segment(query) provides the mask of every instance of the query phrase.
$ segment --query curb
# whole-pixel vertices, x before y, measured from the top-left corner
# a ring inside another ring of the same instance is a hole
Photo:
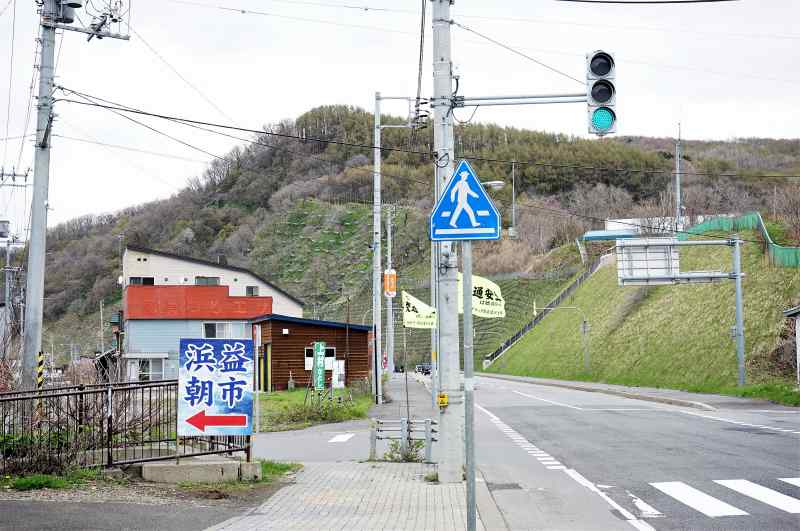
[[[584,386],[577,384],[535,381],[521,377],[483,373],[479,373],[479,376],[521,383],[526,383],[536,385],[548,386],[588,392],[593,392],[617,396],[632,399],[666,404],[708,411],[716,411],[716,408],[708,404],[696,401],[692,401],[649,395],[641,393],[630,392]]]
[[[508,530],[509,528],[500,510],[489,489],[484,476],[480,469],[476,467],[476,502],[479,519],[486,531]]]

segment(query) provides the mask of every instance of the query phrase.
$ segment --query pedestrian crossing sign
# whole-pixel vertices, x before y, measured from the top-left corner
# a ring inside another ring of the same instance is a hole
[[[501,222],[499,213],[488,196],[467,160],[461,160],[435,206],[430,218],[430,240],[435,241],[478,240],[496,240],[500,238],[501,230]]]

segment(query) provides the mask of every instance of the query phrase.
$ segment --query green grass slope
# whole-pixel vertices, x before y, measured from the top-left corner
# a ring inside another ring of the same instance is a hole
[[[729,333],[734,321],[734,282],[728,281],[720,284],[649,287],[618,287],[614,265],[602,268],[563,305],[581,307],[591,324],[590,340],[591,366],[589,373],[583,371],[579,312],[564,309],[555,311],[492,366],[490,372],[658,387],[680,388],[695,391],[764,395],[789,403],[800,402],[800,394],[790,392],[791,373],[774,358],[784,324],[781,311],[797,301],[800,291],[800,270],[770,267],[757,244],[748,242],[743,247],[745,329],[748,391],[736,391],[737,372],[735,346]],[[731,250],[724,246],[681,249],[681,270],[731,270]],[[755,240],[755,234],[746,234],[743,238]]]

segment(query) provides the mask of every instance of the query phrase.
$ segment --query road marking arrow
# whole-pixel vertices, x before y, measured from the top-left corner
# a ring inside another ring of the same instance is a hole
[[[204,432],[206,427],[245,427],[249,424],[247,415],[207,415],[204,409],[194,415],[186,419],[186,422]]]

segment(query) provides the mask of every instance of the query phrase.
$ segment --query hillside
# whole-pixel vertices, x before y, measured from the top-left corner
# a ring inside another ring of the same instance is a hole
[[[491,372],[570,379],[582,379],[632,385],[679,388],[704,392],[735,392],[737,373],[735,346],[729,333],[734,321],[734,286],[732,282],[717,284],[647,287],[618,287],[615,265],[601,269],[563,304],[578,307],[586,314],[591,326],[590,337],[591,369],[589,373],[583,372],[579,313],[570,311],[554,311],[490,368]],[[800,270],[772,267],[764,257],[758,244],[748,243],[743,246],[744,299],[747,379],[750,384],[775,385],[788,384],[793,380],[792,353],[782,348],[785,322],[780,314],[782,310],[800,301]],[[681,249],[681,270],[731,270],[731,250],[724,247]],[[755,241],[755,233],[741,235]]]
[[[230,263],[249,267],[306,301],[308,315],[333,314],[348,294],[352,300],[363,297],[369,285],[369,233],[372,178],[371,156],[372,116],[363,110],[341,106],[326,106],[266,128],[271,133],[302,137],[259,135],[213,163],[185,189],[169,198],[107,214],[85,216],[51,228],[48,235],[45,318],[45,345],[75,342],[82,353],[89,354],[99,347],[95,334],[76,334],[76,329],[94,329],[101,299],[108,309],[119,302],[120,249],[130,243],[213,260],[224,254]],[[527,161],[516,166],[517,224],[520,240],[476,245],[475,272],[484,276],[507,275],[522,277],[549,272],[547,253],[574,240],[583,231],[600,226],[605,217],[629,217],[662,214],[671,210],[668,190],[672,160],[661,141],[650,144],[644,139],[590,140],[484,124],[457,126],[457,156],[469,155],[482,178],[510,180],[510,164],[479,159]],[[431,140],[429,128],[413,135],[401,129],[387,129],[383,145],[400,151],[384,150],[383,191],[385,202],[397,205],[394,261],[403,278],[423,282],[428,274],[429,246],[424,227],[431,204]],[[718,178],[718,173],[735,165],[734,149],[719,149],[690,152],[687,171],[703,171],[702,175],[687,175],[684,190],[688,213],[762,210],[784,220],[800,219],[796,187],[792,180]],[[792,141],[750,140],[738,142],[780,156],[763,157],[761,171],[774,173],[798,166],[800,151]],[[511,186],[495,193],[506,226],[510,221]],[[789,226],[788,241],[800,239],[800,227]],[[367,148],[326,143],[321,140],[364,144]],[[576,262],[575,256],[558,264],[563,268]],[[387,117],[386,123],[402,123],[400,118]],[[544,286],[541,297],[556,289]],[[563,208],[578,215],[564,215]]]

